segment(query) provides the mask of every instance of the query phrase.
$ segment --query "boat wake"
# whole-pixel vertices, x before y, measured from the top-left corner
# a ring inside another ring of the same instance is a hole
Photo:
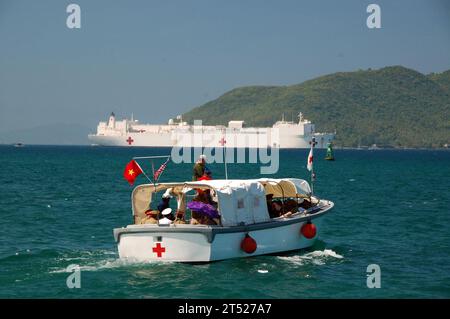
[[[66,255],[59,258],[57,262],[67,264],[63,267],[53,267],[48,273],[71,273],[77,268],[81,271],[96,271],[119,268],[126,267],[133,267],[152,264],[159,264],[162,262],[152,262],[144,261],[146,262],[130,259],[120,259],[115,251],[100,251],[92,252],[86,251],[77,256]]]
[[[49,273],[51,274],[64,273],[72,273],[77,268],[81,271],[90,271],[90,272],[116,269],[126,267],[136,267],[147,266],[151,264],[161,264],[163,262],[153,261],[141,261],[130,259],[122,259],[118,258],[117,253],[112,251],[97,251],[93,252],[85,251],[74,256],[74,254],[65,254],[57,259],[59,266],[50,268]],[[343,256],[330,249],[326,249],[322,250],[317,250],[300,255],[282,256],[276,256],[277,259],[294,265],[301,266],[310,264],[317,265],[324,265],[329,261],[335,259],[343,259]],[[265,269],[258,269],[258,273],[268,273],[269,271]],[[164,262],[166,264],[171,262]]]
[[[71,264],[66,267],[61,268],[57,268],[49,271],[49,273],[69,273],[73,272],[73,270],[77,268],[81,271],[96,271],[100,270],[117,268],[135,264],[125,260],[117,259],[113,258],[109,260],[103,260],[83,265],[76,263]]]
[[[277,258],[284,261],[297,265],[301,266],[309,264],[320,265],[324,265],[328,261],[334,259],[342,259],[345,257],[341,255],[330,249],[325,249],[323,250],[318,250],[307,253],[306,254],[290,256],[278,256]]]

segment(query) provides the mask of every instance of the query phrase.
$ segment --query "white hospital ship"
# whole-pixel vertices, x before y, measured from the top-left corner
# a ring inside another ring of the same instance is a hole
[[[272,127],[244,127],[244,121],[229,121],[228,126],[219,125],[213,126],[204,126],[196,121],[191,125],[182,120],[182,116],[177,116],[176,120],[170,119],[167,124],[142,124],[132,116],[131,119],[117,120],[112,112],[107,122],[100,122],[97,127],[97,133],[87,135],[93,145],[111,146],[142,147],[232,147],[260,148],[264,147],[279,148],[310,148],[310,142],[314,136],[319,148],[325,148],[335,137],[335,133],[316,133],[314,124],[304,118],[300,112],[298,122],[281,120],[276,122]]]

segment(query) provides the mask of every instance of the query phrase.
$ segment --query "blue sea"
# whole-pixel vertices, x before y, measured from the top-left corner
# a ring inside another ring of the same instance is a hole
[[[22,148],[0,145],[0,298],[450,298],[450,152],[443,150],[335,150],[336,162],[324,161],[324,150],[315,150],[316,192],[322,198],[334,201],[336,207],[324,219],[319,239],[312,248],[285,254],[238,259],[202,264],[158,263],[129,263],[119,260],[112,230],[131,223],[130,196],[132,189],[122,176],[125,165],[134,156],[170,154],[170,149],[73,146],[26,146]],[[291,177],[308,178],[306,167],[307,150],[280,150],[280,171],[269,177]],[[169,163],[160,181],[191,180],[192,165]],[[260,178],[260,164],[228,164],[229,178]],[[367,288],[367,266],[376,263],[380,268],[381,288]],[[80,265],[81,288],[69,289],[66,284],[69,265]],[[215,178],[224,178],[223,164],[209,165]],[[145,178],[138,176],[137,184],[145,182]]]

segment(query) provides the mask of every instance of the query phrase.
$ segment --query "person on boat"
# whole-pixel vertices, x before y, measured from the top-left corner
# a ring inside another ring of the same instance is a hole
[[[271,206],[271,210],[269,210],[269,214],[271,218],[284,217],[290,217],[292,214],[291,210],[285,213],[285,208],[281,200],[276,200],[274,201],[273,201]]]
[[[195,211],[192,211],[191,225],[192,224],[212,225],[219,225],[220,223],[220,219],[218,218],[213,218],[204,213]]]
[[[196,224],[216,225],[220,224],[220,218],[211,218],[203,213],[194,209],[191,209],[191,218],[190,223],[195,225]],[[191,200],[194,202],[199,202],[205,204],[209,204],[214,211],[214,208],[217,212],[217,202],[214,201],[210,193],[210,189],[201,190],[203,189],[197,189],[197,195]]]
[[[169,225],[174,222],[173,221],[172,209],[170,208],[166,208],[161,212],[162,218],[159,219],[158,224],[161,225]]]
[[[310,200],[308,198],[304,198],[302,202],[299,205],[299,207],[305,209],[305,210],[312,207],[314,205],[312,205]]]
[[[141,224],[155,224],[157,223],[157,219],[159,212],[160,211],[148,209],[145,213],[146,216],[145,217],[141,219]]]
[[[193,201],[197,201],[199,202],[208,203],[208,199],[206,194],[203,190],[199,189],[198,188],[196,196],[191,200]],[[201,213],[198,212],[194,210],[191,210],[191,218],[190,223],[195,225],[196,224],[200,224],[200,221],[202,217]]]
[[[275,218],[280,216],[282,213],[282,208],[283,208],[281,200],[273,200],[271,204],[271,209],[269,210],[269,214],[271,218]]]
[[[211,194],[211,189],[197,189],[197,195],[191,200],[196,201],[198,201],[207,204],[209,204],[217,208],[218,203],[217,202],[213,200],[213,196]]]
[[[161,202],[158,204],[157,209],[160,213],[161,212],[170,207],[170,200],[172,197],[170,194],[170,189],[168,189],[162,196]]]
[[[176,224],[186,224],[185,217],[184,219],[185,214],[184,211],[179,211],[181,210],[177,211],[174,222]]]
[[[200,224],[207,225],[217,225],[219,224],[219,220],[216,218],[211,218],[208,216],[204,215],[200,218],[199,222]]]
[[[205,170],[206,156],[202,154],[199,157],[193,168],[193,176],[192,180],[195,181],[199,180],[201,177],[205,175]]]
[[[211,194],[211,189],[207,188],[209,189],[201,190],[203,189],[197,189],[197,197],[198,201],[202,201],[202,202],[215,206],[217,209],[217,202],[214,201]],[[210,171],[205,171],[204,175],[198,179],[199,181],[208,180],[212,180]]]
[[[296,200],[293,199],[289,199],[284,202],[284,211],[286,211],[297,212],[298,208],[298,204]]]

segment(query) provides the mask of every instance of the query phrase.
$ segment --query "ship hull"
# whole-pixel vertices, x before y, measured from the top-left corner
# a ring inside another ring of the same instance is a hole
[[[182,138],[168,132],[158,134],[150,133],[129,133],[125,135],[115,136],[107,136],[94,134],[90,134],[88,137],[92,144],[104,146],[139,147],[213,147],[240,148],[264,148],[268,147],[273,148],[290,149],[295,148],[302,149],[311,148],[309,143],[314,135],[317,142],[316,148],[326,148],[327,144],[333,141],[335,134],[318,134],[306,136],[297,135],[283,136],[276,140],[268,138],[260,139],[254,139],[248,138],[244,135],[235,134],[227,137],[226,144],[221,145],[220,140],[220,136],[212,138],[208,136],[202,137],[198,137],[192,134],[191,136],[185,136]]]

